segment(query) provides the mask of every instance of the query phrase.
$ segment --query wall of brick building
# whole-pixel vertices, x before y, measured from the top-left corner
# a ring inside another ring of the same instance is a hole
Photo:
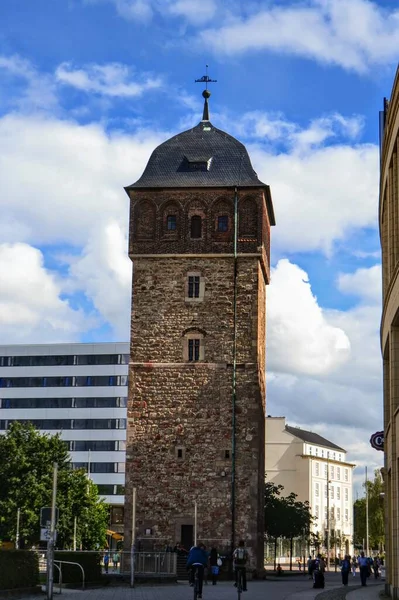
[[[231,191],[182,192],[134,193],[131,216],[139,222],[131,222],[130,253],[134,260],[128,414],[125,531],[125,545],[130,545],[132,487],[137,487],[137,536],[145,539],[145,530],[150,528],[152,537],[162,541],[179,542],[181,524],[193,524],[194,502],[198,504],[198,537],[208,544],[229,545],[231,538],[232,410],[234,293],[233,220],[233,195]],[[263,507],[261,491],[264,478],[265,326],[265,280],[269,227],[265,220],[263,194],[256,191],[257,196],[242,195],[241,212],[246,205],[249,213],[243,219],[248,230],[252,227],[254,237],[240,243],[251,251],[251,257],[240,254],[237,260],[237,302],[236,501],[235,540],[245,538],[251,551],[253,566],[263,567]],[[204,362],[191,363],[184,360],[183,348],[186,331],[200,331],[205,349]],[[187,275],[190,271],[200,273],[204,287],[203,301],[187,301]],[[191,240],[189,236],[189,218],[192,210],[204,216],[203,240]],[[179,230],[164,239],[164,218],[179,206]],[[230,230],[218,238],[215,229],[216,216],[230,209]],[[184,458],[177,458],[177,448],[183,449]],[[145,217],[139,215],[143,202]]]

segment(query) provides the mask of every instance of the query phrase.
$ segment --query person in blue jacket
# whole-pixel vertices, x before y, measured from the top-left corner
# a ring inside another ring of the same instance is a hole
[[[193,586],[194,582],[194,577],[195,569],[198,568],[198,584],[199,582],[198,598],[201,599],[202,597],[203,580],[204,576],[204,570],[207,565],[208,561],[208,555],[205,550],[205,546],[201,543],[196,544],[198,545],[193,546],[190,550],[187,560],[187,568],[190,569],[190,579],[189,577],[190,586]]]

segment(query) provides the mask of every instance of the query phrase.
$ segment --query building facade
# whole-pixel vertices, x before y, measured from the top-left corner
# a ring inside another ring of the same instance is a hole
[[[399,419],[398,409],[399,403],[399,275],[399,185],[398,181],[399,87],[399,71],[397,71],[390,100],[384,102],[384,109],[380,114],[380,140],[381,156],[379,220],[382,255],[382,270],[383,308],[381,324],[381,345],[383,360],[384,400],[384,438],[385,460],[384,469],[386,532],[386,571],[387,591],[395,598],[399,598],[399,511],[398,507],[399,491],[399,439],[398,435]]]
[[[270,225],[275,224],[269,187],[258,180],[244,146],[209,122],[207,102],[210,92],[204,92],[205,104],[203,119],[197,126],[174,137],[155,149],[141,178],[126,189],[131,202],[129,255],[134,263],[128,414],[125,542],[130,543],[132,488],[137,489],[136,536],[141,544],[150,539],[154,545],[179,542],[189,547],[195,539],[228,548],[242,538],[246,539],[254,566],[261,566],[263,559],[263,517],[261,488],[264,476],[265,338],[265,313],[266,285],[269,280]]]
[[[127,387],[129,352],[129,343],[100,343],[88,344],[0,345],[0,433],[5,432],[13,421],[28,421],[44,432],[52,434],[59,433],[68,445],[73,466],[87,469],[100,494],[111,507],[111,529],[121,532],[123,528],[124,487],[125,479]]]
[[[308,501],[314,518],[312,530],[325,547],[326,532],[330,530],[330,556],[346,553],[353,554],[353,485],[352,474],[354,465],[347,461],[344,449],[315,433],[287,425],[284,417],[266,417],[266,480],[284,486],[283,494],[295,493],[302,502]]]

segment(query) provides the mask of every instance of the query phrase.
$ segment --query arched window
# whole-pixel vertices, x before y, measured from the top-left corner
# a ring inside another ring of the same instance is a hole
[[[228,215],[219,215],[217,218],[217,231],[219,232],[223,232],[223,233],[228,231],[229,222],[229,218]]]
[[[149,239],[153,239],[155,236],[155,227],[156,217],[155,206],[151,202],[147,201],[143,201],[138,203],[135,210],[136,224],[136,229],[137,239],[144,240]]]
[[[197,215],[193,215],[191,218],[190,225],[190,237],[195,239],[196,237],[197,239],[202,237],[202,221],[201,216]]]
[[[167,224],[167,231],[175,231],[177,227],[177,219],[176,215],[172,214],[169,214],[167,217],[166,226]]]
[[[258,211],[256,201],[251,198],[247,198],[240,202],[239,209],[239,236],[247,238],[256,238],[258,229]]]

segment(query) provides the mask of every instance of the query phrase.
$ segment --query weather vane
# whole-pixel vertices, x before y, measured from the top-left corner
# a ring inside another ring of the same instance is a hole
[[[208,73],[208,65],[206,65],[206,74],[202,77],[200,79],[196,79],[195,82],[201,83],[205,83],[206,85],[206,91],[208,88],[208,83],[213,82],[217,82],[217,80],[212,80],[214,79],[209,78]]]
[[[210,91],[208,89],[208,83],[218,82],[217,81],[212,79],[208,76],[208,65],[206,65],[206,74],[202,77],[200,79],[196,79],[195,82],[199,82],[204,83],[206,84],[206,88],[202,93],[202,95],[204,99],[204,103],[203,116],[202,121],[209,121],[209,111],[208,100],[211,95]]]

